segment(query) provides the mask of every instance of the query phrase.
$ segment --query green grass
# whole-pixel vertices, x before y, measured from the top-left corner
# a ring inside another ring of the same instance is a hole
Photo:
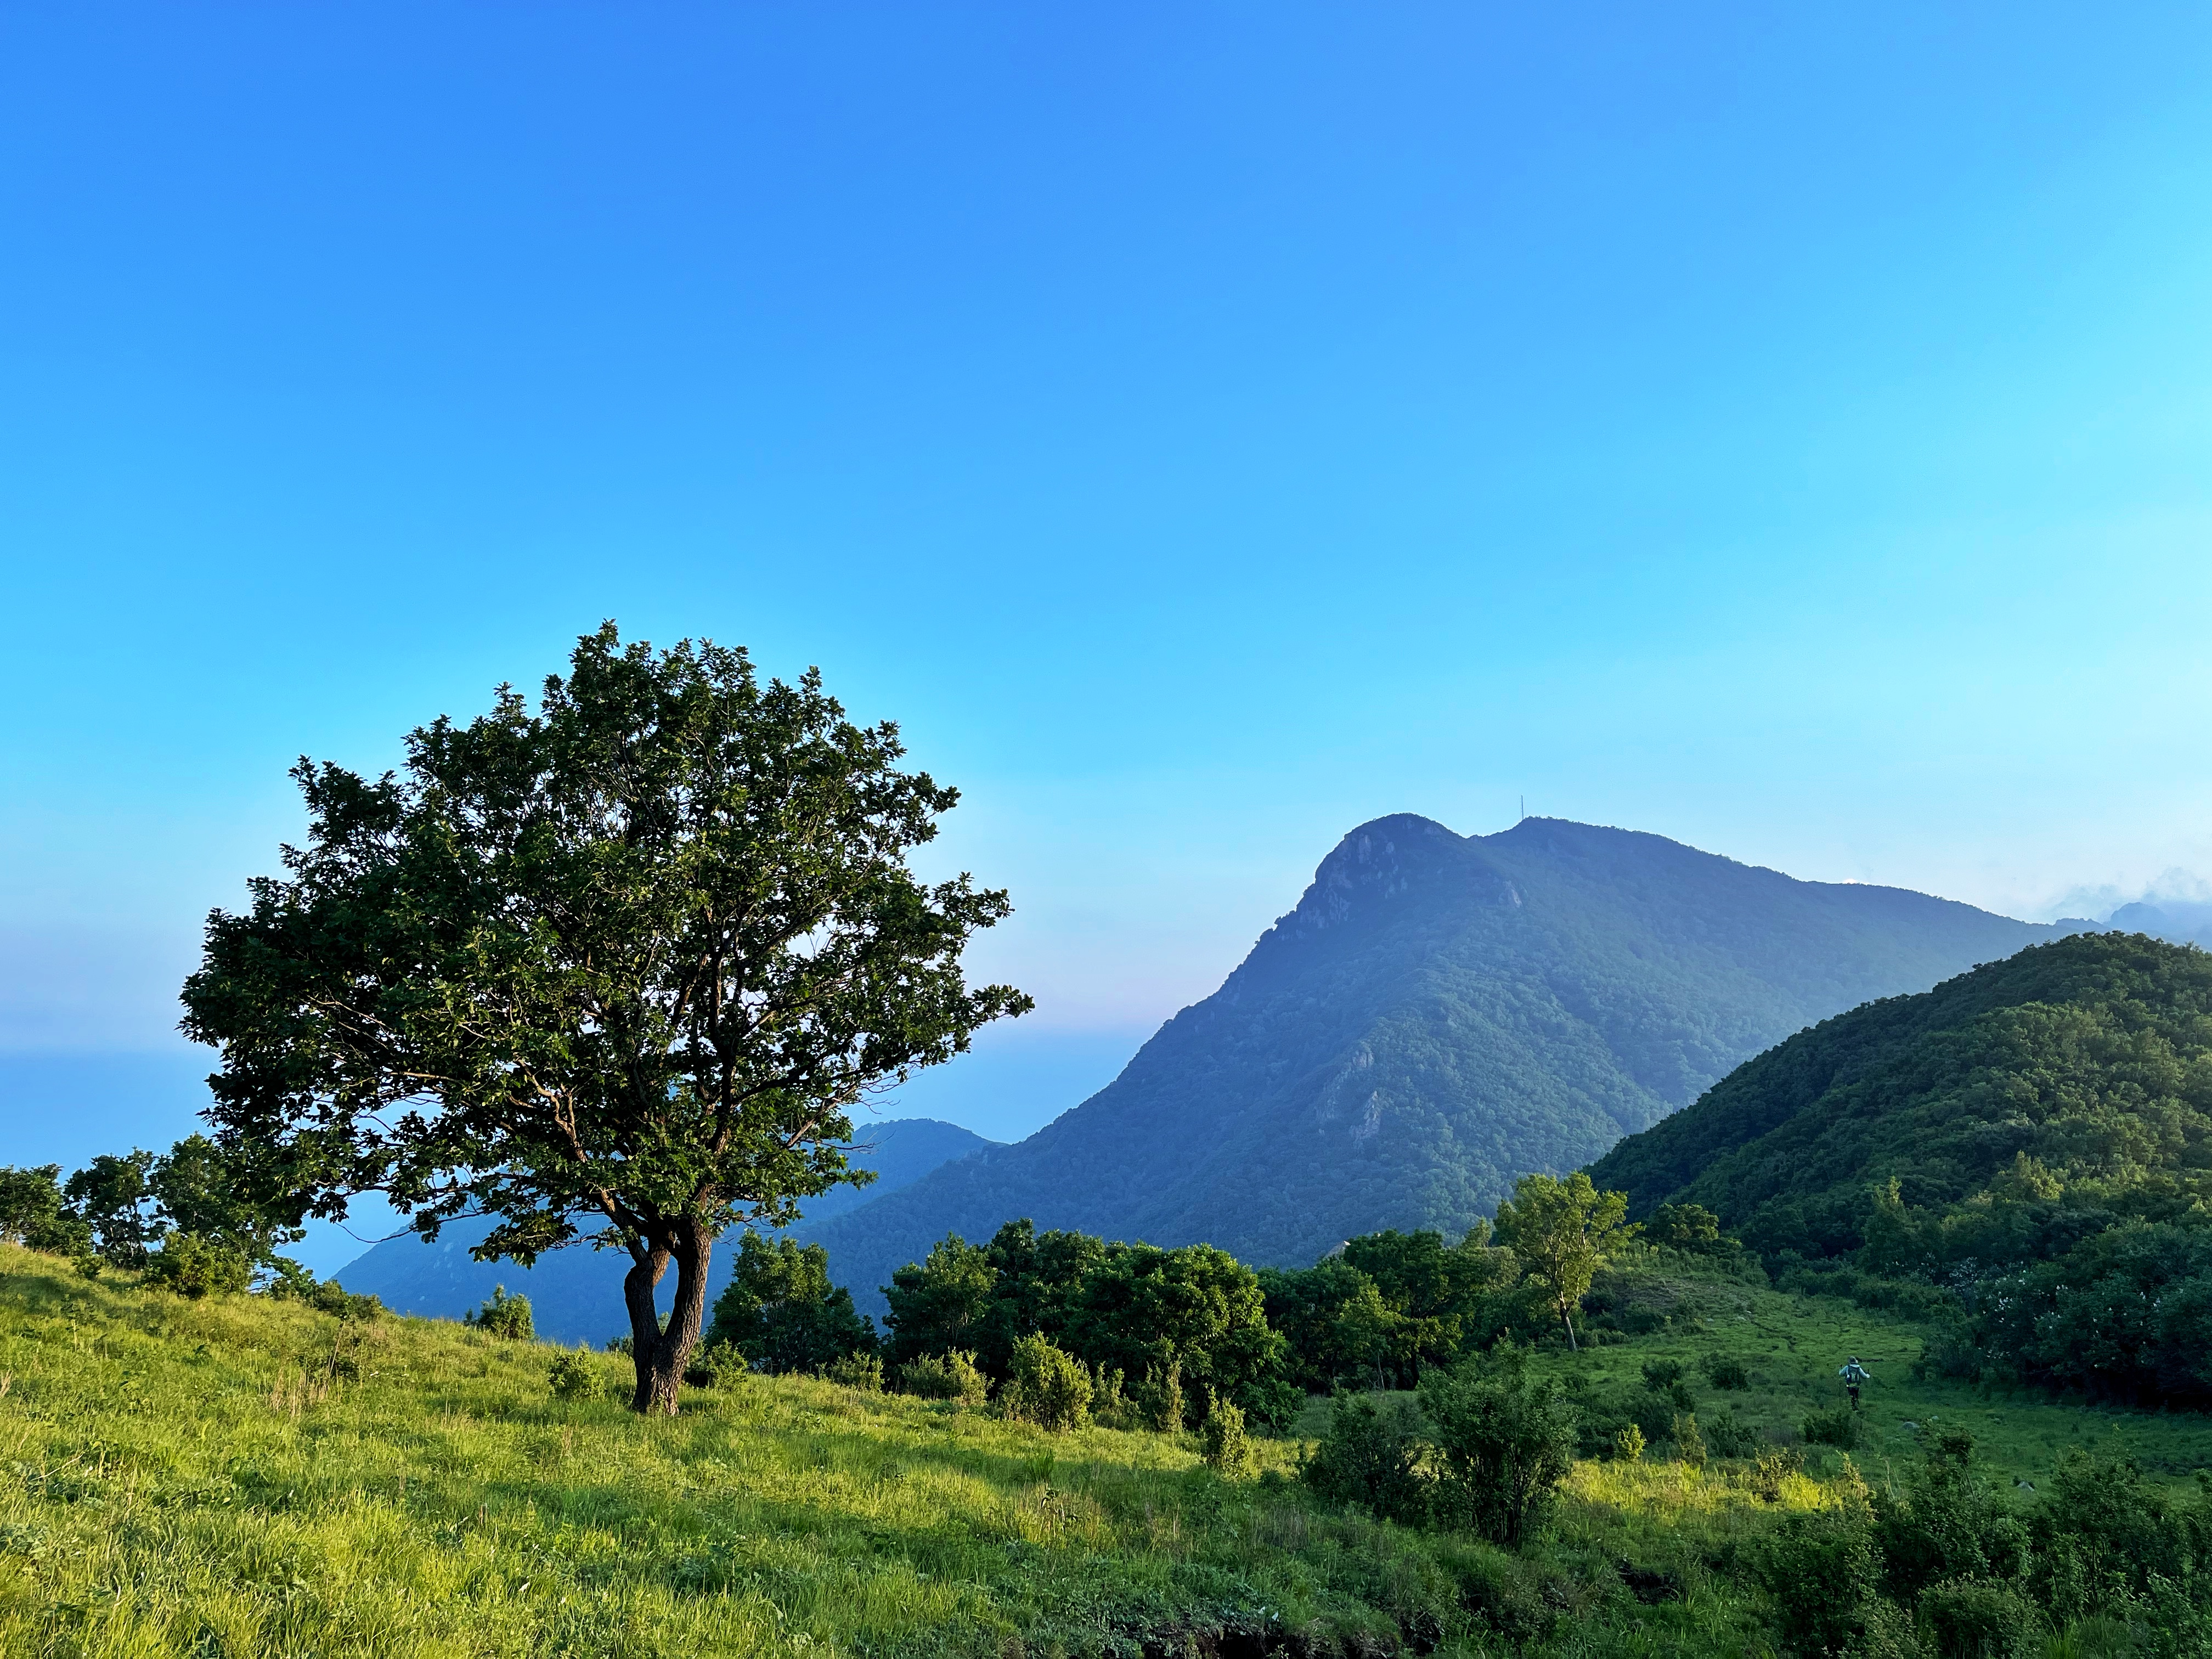
[[[389,1318],[350,1326],[302,1307],[239,1297],[192,1304],[137,1288],[125,1274],[88,1282],[55,1259],[0,1249],[0,1653],[46,1656],[615,1656],[985,1654],[1004,1659],[1113,1652],[1504,1653],[1695,1655],[1765,1651],[1765,1605],[1724,1568],[1774,1517],[1740,1472],[1658,1463],[1579,1466],[1550,1536],[1527,1558],[1331,1510],[1284,1479],[1297,1448],[1263,1443],[1272,1479],[1231,1485],[1201,1467],[1188,1438],[1096,1430],[1055,1437],[962,1409],[787,1377],[690,1394],[677,1420],[638,1420],[611,1400],[560,1401],[548,1388],[549,1347],[507,1343],[453,1324]],[[1760,1295],[1744,1320],[1545,1362],[1632,1376],[1642,1358],[1724,1344],[1749,1359],[1778,1419],[1799,1409],[1838,1337],[1878,1364],[1905,1353],[1910,1333],[1861,1314]],[[2081,1422],[2076,1413],[1994,1406],[2008,1459]],[[1875,1405],[1887,1444],[1904,1414],[1984,1409],[1970,1396],[1915,1386]],[[2135,1431],[2172,1449],[2202,1443],[2202,1425],[2146,1419]],[[1623,1564],[1663,1577],[1668,1599],[1646,1606],[1624,1586]],[[1832,1488],[1793,1481],[1782,1507],[1832,1503]],[[626,1362],[597,1356],[611,1393],[626,1381]]]
[[[1578,1370],[1592,1387],[1641,1385],[1641,1367],[1648,1360],[1670,1358],[1685,1363],[1701,1424],[1726,1409],[1777,1439],[1793,1439],[1808,1413],[1836,1410],[1848,1403],[1836,1371],[1856,1354],[1876,1379],[1862,1391],[1861,1443],[1853,1457],[1869,1482],[1879,1486],[1891,1472],[1919,1463],[1919,1436],[1932,1428],[1964,1428],[1972,1434],[1985,1474],[2006,1485],[2041,1482],[2069,1446],[2099,1449],[2123,1443],[2148,1472],[2172,1482],[2189,1480],[2198,1468],[2212,1468],[2212,1418],[2191,1413],[2150,1413],[2069,1403],[2033,1390],[1989,1390],[1946,1379],[1915,1380],[1911,1370],[1923,1348],[1921,1328],[1907,1320],[1833,1298],[1787,1295],[1734,1283],[1704,1281],[1674,1286],[1685,1309],[1669,1330],[1574,1355],[1547,1355],[1544,1363],[1561,1375]],[[1700,1368],[1706,1356],[1717,1354],[1738,1358],[1751,1373],[1749,1389],[1714,1389]],[[1815,1467],[1835,1464],[1837,1454],[1808,1447]]]

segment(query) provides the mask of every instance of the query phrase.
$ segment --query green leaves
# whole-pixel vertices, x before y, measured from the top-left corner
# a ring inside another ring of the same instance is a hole
[[[1577,1345],[1571,1316],[1605,1259],[1635,1234],[1626,1224],[1626,1194],[1598,1191],[1588,1176],[1578,1171],[1563,1181],[1540,1174],[1526,1175],[1516,1184],[1515,1199],[1499,1204],[1496,1222],[1496,1235],[1549,1290],[1566,1331],[1571,1348]]]
[[[811,671],[795,684],[759,682],[744,652],[688,641],[665,652],[621,642],[611,623],[579,642],[567,677],[547,679],[536,709],[503,686],[490,712],[463,726],[442,717],[409,736],[404,771],[374,780],[303,760],[295,771],[310,818],[307,844],[283,850],[286,875],[254,881],[249,911],[210,916],[204,964],[185,986],[186,1032],[222,1049],[213,1115],[227,1144],[264,1146],[325,1214],[356,1191],[386,1191],[429,1234],[464,1212],[501,1218],[479,1253],[529,1260],[589,1233],[626,1246],[641,1266],[675,1258],[690,1273],[701,1243],[739,1221],[787,1222],[801,1200],[853,1177],[839,1149],[864,1090],[960,1052],[976,1027],[1030,1006],[1010,986],[969,987],[960,964],[968,939],[1009,914],[1007,896],[960,878],[925,886],[904,862],[958,798],[923,773],[902,771],[896,727],[853,726]]]

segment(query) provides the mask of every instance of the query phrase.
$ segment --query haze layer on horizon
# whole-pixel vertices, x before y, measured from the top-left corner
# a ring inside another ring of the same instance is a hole
[[[300,753],[380,769],[410,726],[538,679],[604,617],[638,636],[745,643],[776,674],[817,664],[856,717],[898,719],[918,761],[966,792],[933,860],[1012,889],[1019,912],[976,956],[1041,1004],[990,1050],[1022,1080],[964,1097],[950,1071],[928,1107],[1003,1139],[1072,1105],[1166,1015],[1211,990],[1352,823],[1403,810],[1484,833],[1528,811],[1645,830],[1807,878],[1885,881],[2028,916],[2212,872],[2211,691],[2212,21],[2199,9],[1864,9],[1847,18],[1601,6],[1518,18],[1456,7],[810,8],[650,16],[606,6],[507,14],[400,5],[352,13],[115,6],[13,12],[1,23],[0,517],[14,636],[0,669],[0,1057],[191,1068],[171,1029],[201,922],[301,828],[285,769]],[[191,1127],[170,1094],[118,1083],[149,1144]]]

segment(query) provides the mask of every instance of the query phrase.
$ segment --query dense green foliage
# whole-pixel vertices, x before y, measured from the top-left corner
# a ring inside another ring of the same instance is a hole
[[[872,1352],[878,1343],[873,1328],[854,1311],[849,1291],[830,1284],[825,1252],[818,1246],[802,1246],[788,1237],[768,1238],[750,1231],[741,1236],[732,1279],[714,1305],[706,1342],[732,1345],[755,1369],[774,1373],[820,1371],[850,1355]]]
[[[1921,995],[1874,1004],[1823,1024],[1741,1068],[1689,1109],[1621,1146],[1592,1168],[1599,1182],[1621,1184],[1642,1209],[1674,1196],[1707,1204],[1791,1283],[1827,1285],[1956,1318],[1932,1360],[1968,1374],[2016,1378],[2114,1396],[2212,1406],[2212,955],[2136,935],[2079,935],[1980,969]]]
[[[964,1159],[827,1223],[814,1233],[866,1312],[877,1287],[949,1231],[985,1239],[1010,1218],[1028,1215],[1040,1226],[1172,1245],[1204,1239],[1257,1265],[1304,1267],[1342,1240],[1389,1228],[1460,1237],[1529,1170],[1571,1170],[1692,1099],[1736,1065],[1808,1024],[1871,998],[1917,990],[2054,932],[1895,889],[1801,883],[1644,835],[1540,818],[1490,837],[1463,838],[1426,819],[1401,814],[1355,829],[1320,866],[1311,886],[1214,994],[1168,1021],[1109,1086],[1022,1144]]]
[[[1527,1175],[1516,1185],[1514,1197],[1499,1203],[1496,1220],[1496,1236],[1525,1267],[1529,1279],[1540,1285],[1559,1319],[1570,1350],[1577,1346],[1574,1318],[1599,1269],[1631,1237],[1625,1226],[1626,1200],[1623,1193],[1598,1191],[1586,1174],[1577,1172],[1563,1180],[1540,1174]]]
[[[1301,1396],[1285,1395],[1277,1384],[1284,1340],[1267,1322],[1261,1286],[1252,1271],[1222,1251],[1203,1245],[1166,1250],[1061,1232],[1036,1233],[1027,1219],[1003,1225],[988,1246],[972,1246],[955,1234],[940,1241],[922,1261],[898,1268],[889,1288],[888,1354],[895,1363],[957,1351],[971,1352],[983,1373],[998,1381],[1012,1376],[1017,1350],[1026,1339],[1040,1336],[1098,1375],[1126,1381],[1157,1406],[1172,1389],[1180,1401],[1173,1416],[1218,1397],[1273,1419],[1285,1415]]]
[[[188,1297],[245,1289],[258,1271],[293,1282],[305,1271],[276,1253],[301,1237],[295,1203],[261,1188],[262,1171],[251,1149],[225,1150],[197,1133],[177,1142],[166,1155],[137,1149],[125,1154],[101,1154],[64,1181],[58,1164],[29,1169],[0,1168],[0,1238],[76,1258],[88,1273],[106,1267],[149,1272],[156,1282]]]
[[[336,1214],[356,1193],[383,1192],[433,1238],[444,1221],[474,1213],[499,1218],[473,1253],[526,1261],[587,1237],[622,1253],[640,1412],[669,1412],[703,1322],[714,1240],[736,1225],[790,1220],[799,1200],[851,1181],[849,1108],[872,1085],[959,1053],[975,1028],[1030,1005],[1009,986],[969,987],[961,962],[969,939],[1009,914],[1007,896],[960,878],[925,885],[907,863],[958,797],[923,773],[904,771],[896,727],[854,726],[811,671],[796,684],[760,683],[745,653],[708,644],[623,645],[612,623],[577,642],[567,677],[548,677],[535,706],[503,686],[492,712],[461,726],[443,717],[408,734],[404,769],[375,780],[302,760],[294,773],[310,819],[305,845],[282,849],[285,875],[255,878],[247,911],[210,917],[204,963],[185,986],[187,1034],[222,1050],[210,1114],[225,1144],[276,1159],[301,1204]],[[672,1265],[676,1291],[665,1321],[653,1292]]]

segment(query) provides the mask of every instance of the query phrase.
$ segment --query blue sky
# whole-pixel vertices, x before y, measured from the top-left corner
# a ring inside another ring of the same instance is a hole
[[[11,7],[0,15],[0,544],[10,630],[0,671],[0,1162],[71,1158],[189,1127],[195,1060],[170,1030],[200,925],[298,824],[284,771],[299,753],[380,767],[407,726],[540,676],[605,617],[648,639],[710,635],[787,674],[815,663],[857,715],[899,719],[919,760],[967,792],[939,854],[1013,890],[1019,911],[979,960],[1036,992],[1040,1010],[915,1098],[991,1134],[1024,1133],[1104,1079],[1158,1019],[1211,989],[1348,826],[1400,809],[1486,833],[1529,811],[1647,829],[1808,878],[1885,880],[2031,915],[2211,873],[2212,17],[2198,8],[1316,7]]]

